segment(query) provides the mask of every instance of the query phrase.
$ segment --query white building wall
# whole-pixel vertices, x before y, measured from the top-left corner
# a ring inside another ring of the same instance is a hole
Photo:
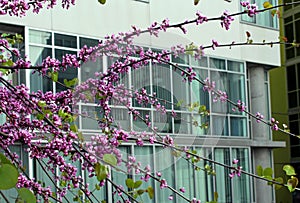
[[[117,33],[121,31],[125,32],[131,29],[131,24],[144,29],[154,21],[160,22],[168,16],[170,23],[182,22],[188,19],[194,19],[196,11],[199,10],[205,15],[211,17],[217,17],[223,12],[225,7],[231,13],[239,11],[240,9],[239,1],[233,1],[230,3],[220,0],[201,1],[196,7],[192,2],[187,2],[180,0],[150,0],[150,3],[146,3],[132,0],[110,0],[104,5],[99,4],[97,0],[91,0],[87,1],[81,0],[76,0],[76,6],[69,7],[69,10],[62,9],[59,4],[55,9],[49,10],[42,10],[38,15],[30,13],[25,17],[20,18],[7,16],[0,16],[0,22],[23,25],[35,28],[65,32],[99,38],[109,34]],[[198,26],[192,25],[187,26],[188,31],[188,35],[183,35],[180,30],[172,29],[168,35],[164,35],[161,39],[150,39],[148,35],[136,41],[137,42],[154,46],[167,48],[175,44],[184,44],[192,42],[197,45],[210,45],[212,38],[221,43],[242,42],[246,42],[246,30],[251,33],[254,42],[271,41],[277,41],[279,34],[277,30],[264,28],[247,24],[240,23],[240,16],[236,18],[228,32],[220,26],[220,21],[212,22]],[[215,50],[206,50],[207,54],[217,56],[277,66],[280,64],[279,46],[269,47],[271,46],[260,46],[252,47],[245,46],[243,47],[223,48],[218,48]]]

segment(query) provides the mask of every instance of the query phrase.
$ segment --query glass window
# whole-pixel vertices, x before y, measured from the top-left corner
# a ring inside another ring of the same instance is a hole
[[[204,67],[208,67],[208,61],[207,57],[202,56],[200,59],[195,59],[193,56],[191,60],[191,65],[196,66]]]
[[[191,85],[192,87],[192,102],[199,102],[200,105],[205,105],[208,110],[209,108],[209,96],[208,92],[204,92],[203,89],[203,85],[199,82],[195,80],[193,80]],[[208,71],[203,69],[194,69],[195,73],[196,71],[197,76],[201,81],[205,80],[208,76]]]
[[[153,151],[153,147],[151,146],[146,146],[140,147],[136,146],[135,148],[134,146],[134,152],[136,159],[136,161],[141,163],[141,168],[143,168],[147,166],[148,165],[150,165],[151,170],[153,171],[153,167],[154,165],[153,160],[154,156]],[[145,189],[149,187],[150,186],[152,186],[154,190],[154,182],[153,178],[149,178],[151,179],[147,182],[143,182],[141,186],[141,188]],[[141,197],[141,198],[143,201],[144,202],[148,202],[150,203],[155,201],[155,198],[151,199],[150,199],[148,194],[144,193]],[[136,181],[141,179],[142,175],[134,175],[135,181]]]
[[[212,126],[211,124],[212,135],[222,135],[227,136],[229,135],[228,126],[228,120],[226,116],[213,116],[213,115],[211,116],[212,120]]]
[[[178,101],[183,102],[183,105],[187,105],[190,104],[190,83],[188,82],[184,82],[181,73],[181,71],[177,69],[176,71],[172,71],[172,75],[173,91],[173,95],[177,102]],[[168,78],[168,74],[167,76],[165,72],[165,78]],[[182,67],[180,68],[184,69],[186,68]]]
[[[250,177],[244,174],[241,174],[241,176],[237,178],[232,178],[233,190],[234,198],[235,202],[246,203],[251,202],[250,189]],[[250,167],[249,166],[249,150],[244,148],[233,148],[232,151],[232,158],[238,159],[239,160],[238,165],[242,167],[243,170],[248,171],[249,171]]]
[[[171,133],[173,132],[172,127],[172,117],[170,113],[162,114],[161,112],[155,111],[154,110],[153,115],[154,125],[157,129],[158,132],[165,133]]]
[[[78,78],[78,68],[70,67],[69,67],[65,70],[59,71],[58,76],[58,83],[56,83],[56,92],[58,92],[62,91],[67,90],[67,87],[63,86],[64,82],[65,79],[69,81],[70,80],[75,79],[73,78]],[[62,57],[67,54],[75,54],[76,56],[76,52],[74,51],[68,51],[59,49],[55,49],[55,58],[59,59],[57,60],[62,60]]]
[[[244,117],[230,117],[230,131],[231,131],[230,135],[233,136],[239,136],[246,137],[247,135],[247,119]]]
[[[190,134],[191,130],[191,128],[190,115],[186,113],[182,113],[176,112],[176,117],[174,119],[174,133],[179,134]]]
[[[100,130],[98,122],[98,120],[102,118],[102,111],[100,107],[94,106],[88,106],[82,105],[81,107],[82,117],[81,121],[82,121],[81,125],[82,124],[81,128],[83,129],[92,130]]]
[[[121,127],[121,129],[128,131],[130,131],[130,114],[129,116],[128,111],[129,110],[125,109],[112,108],[111,110],[111,114],[114,119],[114,124],[116,124],[116,125]]]
[[[288,100],[289,108],[293,108],[298,106],[297,96],[298,98],[297,93],[298,92],[291,92],[289,93],[288,94]]]
[[[86,46],[89,47],[97,46],[99,42],[99,40],[87,38],[81,37],[79,39],[80,47],[81,49],[84,45],[88,45]]]
[[[98,57],[95,61],[93,60],[89,60],[82,64],[80,68],[81,78],[81,82],[83,82],[90,78],[95,78],[95,73],[98,72],[98,73],[103,72],[103,59],[102,57]]]
[[[30,85],[31,91],[34,91],[41,90],[45,92],[48,91],[52,91],[53,89],[53,81],[50,79],[46,77],[42,77],[38,72],[33,73],[35,74],[30,74]],[[38,65],[42,64],[42,60],[49,56],[52,57],[52,49],[50,48],[46,48],[34,46],[29,46],[29,57],[31,61],[34,65]]]
[[[149,111],[143,110],[139,110],[139,116],[136,116],[133,121],[133,130],[139,132],[147,131],[151,131],[150,129],[146,124],[141,118],[146,119],[144,118],[149,117],[150,122],[152,118],[151,116],[151,112]]]
[[[212,175],[208,175],[206,171],[202,170],[195,170],[195,196],[196,198],[201,200],[201,202],[209,202],[213,200],[213,191],[214,193],[213,182],[214,176]],[[196,150],[198,155],[206,157],[210,159],[212,159],[212,150],[209,148],[200,148],[196,147],[195,150]],[[207,165],[211,166],[212,168],[212,164],[208,162],[201,159],[197,164],[198,167],[203,168]]]
[[[29,42],[32,43],[48,45],[51,45],[52,43],[52,36],[51,32],[46,32],[34,30],[29,30]]]
[[[278,26],[278,21],[276,16],[273,17],[271,14],[271,11],[267,11],[258,14],[253,17],[250,17],[247,15],[246,14],[242,15],[242,21],[244,21],[267,27],[277,28]],[[258,9],[264,9],[263,4],[266,1],[264,0],[250,0],[251,3],[256,3],[256,4],[258,7]],[[275,5],[277,4],[277,0],[270,0],[269,2],[273,5]],[[242,10],[245,10],[244,6],[243,8],[242,6]]]
[[[156,147],[155,159],[156,159],[155,171],[157,172],[161,172],[162,173],[162,177],[166,180],[168,185],[172,187],[174,187],[175,183],[174,180],[175,176],[174,163],[174,158],[172,154],[172,150],[170,148]],[[156,198],[157,202],[164,203],[168,203],[171,201],[167,198],[171,195],[176,196],[170,190],[166,190],[166,189],[161,190],[159,189],[160,185],[157,181],[156,183],[156,188],[157,186],[159,192],[157,193]]]
[[[296,76],[297,76],[296,74],[296,70],[294,64],[293,66],[289,66],[286,68],[287,74],[288,81],[287,79],[288,92],[289,91],[295,90],[297,89]]]
[[[54,36],[54,45],[63,47],[76,48],[77,48],[77,37],[75,36],[60,34],[55,33]]]
[[[215,165],[216,177],[215,176],[216,192],[217,190],[219,197],[217,202],[228,203],[234,202],[232,198],[231,181],[231,180],[228,174],[230,174],[230,170],[221,166],[217,165]],[[228,165],[231,165],[230,154],[230,150],[227,148],[215,148],[214,153],[214,160],[221,163]]]
[[[226,68],[225,60],[221,59],[214,58],[210,58],[210,68],[221,69],[221,70],[225,70]]]
[[[228,64],[228,70],[234,71],[237,72],[244,73],[244,63],[233,61],[229,61],[227,62]]]
[[[189,62],[189,55],[185,54],[179,54],[179,55],[175,57],[176,56],[172,55],[172,62],[180,64],[188,64]]]

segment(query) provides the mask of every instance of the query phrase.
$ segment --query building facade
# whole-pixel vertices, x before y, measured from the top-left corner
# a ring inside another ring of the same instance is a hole
[[[299,135],[299,94],[299,83],[298,83],[300,71],[299,61],[300,59],[300,47],[289,45],[285,45],[282,49],[282,67],[271,73],[272,79],[271,85],[274,90],[272,98],[274,105],[272,105],[272,111],[277,117],[281,117],[282,123],[287,123],[292,134]],[[281,170],[283,165],[290,162],[296,170],[298,175],[300,170],[299,160],[300,162],[299,139],[296,137],[288,137],[278,133],[275,137],[276,140],[286,140],[287,144],[287,148],[275,151],[275,161],[279,171]],[[284,7],[282,11],[283,13],[281,25],[281,36],[285,36],[289,42],[299,42],[300,9],[299,5],[289,5],[291,6]],[[300,202],[299,192],[287,193],[283,191],[279,191],[277,195],[279,202]],[[285,0],[282,3],[288,3],[295,2],[297,1]]]
[[[149,92],[166,101],[167,116],[162,116],[152,106],[142,106],[134,102],[131,106],[141,111],[141,115],[149,115],[152,121],[152,127],[156,127],[162,135],[172,135],[177,145],[190,146],[202,155],[222,163],[230,165],[234,157],[239,159],[243,170],[255,173],[256,166],[273,167],[273,148],[284,147],[286,143],[272,141],[272,134],[268,126],[259,124],[245,114],[233,110],[230,104],[213,102],[213,96],[203,91],[202,85],[196,82],[190,83],[182,83],[181,72],[173,70],[170,65],[161,64],[149,65],[133,71],[128,75],[121,78],[125,87],[145,88]],[[223,13],[223,7],[232,12],[241,10],[238,0],[230,3],[215,0],[200,2],[198,7],[179,1],[169,0],[159,1],[125,0],[121,2],[111,0],[103,7],[96,1],[85,2],[79,1],[67,11],[57,7],[51,10],[43,10],[39,15],[29,14],[23,18],[0,16],[0,33],[20,33],[24,35],[24,45],[21,47],[33,64],[39,65],[44,57],[50,56],[59,59],[66,53],[77,53],[83,45],[96,45],[105,35],[128,30],[134,25],[145,29],[154,21],[161,21],[168,16],[170,23],[183,21],[187,18],[195,18],[196,11],[200,9],[206,16],[215,16]],[[207,50],[201,60],[195,60],[190,54],[171,58],[170,62],[178,64],[181,68],[192,67],[196,72],[198,77],[203,80],[208,77],[216,83],[217,88],[227,92],[229,99],[235,102],[239,100],[243,101],[251,112],[260,112],[270,119],[269,70],[280,65],[279,47],[247,47],[218,48],[214,50]],[[219,193],[218,202],[238,202],[242,203],[255,202],[275,202],[274,190],[264,182],[243,175],[239,178],[230,179],[228,175],[230,171],[219,166],[214,166],[217,176],[211,176],[202,171],[195,171],[192,166],[186,167],[185,160],[174,157],[170,151],[158,146],[146,146],[140,147],[128,144],[121,147],[124,154],[134,154],[143,165],[150,163],[157,172],[162,172],[169,185],[175,188],[183,185],[186,189],[186,196],[190,198],[196,197],[204,202],[213,200],[214,191]],[[177,30],[163,33],[157,38],[144,35],[136,39],[135,44],[157,50],[168,49],[175,44],[187,45],[191,43],[209,45],[213,38],[222,43],[229,43],[233,41],[246,41],[246,31],[250,32],[254,41],[261,41],[265,40],[276,41],[279,33],[276,20],[268,13],[252,19],[243,16],[235,19],[230,30],[226,32],[217,21],[189,28],[187,35],[183,35]],[[58,74],[58,81],[63,83],[64,79],[78,78],[80,83],[91,77],[97,72],[106,71],[117,58],[104,56],[93,62],[87,62],[79,69],[69,69]],[[76,107],[79,113],[87,115],[78,117],[77,122],[78,128],[86,138],[100,132],[97,119],[102,118],[96,103],[79,103]],[[17,82],[24,83],[33,91],[37,90],[58,92],[64,90],[63,86],[26,69],[12,79]],[[149,130],[142,121],[136,120],[128,113],[125,107],[112,101],[112,112],[116,123],[126,130],[141,132]],[[53,181],[43,173],[44,164],[28,158],[23,146],[16,146],[15,150],[22,156],[30,176],[37,179],[54,188]],[[108,183],[103,190],[95,191],[95,202],[105,199],[109,202],[115,202],[121,198],[114,194],[112,186]],[[151,200],[146,196],[143,202],[169,202],[168,197],[175,194],[160,189],[159,184],[149,181],[155,191],[155,197]],[[209,108],[210,115],[204,118],[183,106],[196,102]],[[112,171],[112,180],[122,185],[129,176],[139,180],[140,176]],[[84,170],[78,172],[93,186],[97,183],[96,179],[89,180]],[[207,129],[194,125],[195,121],[209,124]],[[208,163],[201,160],[199,165],[203,167]],[[211,4],[220,5],[212,10]],[[176,112],[177,117],[172,117],[171,112]],[[183,201],[176,197],[173,202]],[[14,195],[7,191],[8,197]],[[264,2],[256,1],[259,6]],[[181,103],[184,105],[170,105]],[[176,6],[170,8],[171,4]],[[71,195],[66,197],[72,199]]]

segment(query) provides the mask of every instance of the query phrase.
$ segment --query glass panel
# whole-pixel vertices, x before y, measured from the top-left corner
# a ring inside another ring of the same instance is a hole
[[[228,120],[226,116],[211,116],[212,120],[211,131],[212,131],[212,135],[223,135],[227,136],[229,135],[228,128]]]
[[[217,90],[225,91],[228,95],[229,97],[228,87],[229,81],[227,77],[227,73],[223,72],[215,71],[211,71],[211,81],[214,81]],[[213,102],[212,105],[212,112],[225,113],[227,113],[228,110],[227,107],[228,104],[223,102],[217,101],[219,102]],[[215,95],[211,95],[211,100],[214,101],[214,99]]]
[[[219,195],[218,202],[227,203],[235,202],[232,200],[231,181],[231,180],[228,174],[230,174],[230,170],[221,166],[217,165],[215,165],[216,176],[215,177],[216,187],[216,191],[217,191]],[[216,148],[214,151],[214,155],[215,161],[228,165],[230,165],[230,150],[226,148]]]
[[[13,145],[15,146],[10,146],[9,149],[12,153],[16,153],[19,157],[22,162],[22,165],[24,169],[25,167],[25,171],[29,176],[29,159],[28,154],[25,148],[26,147],[24,147],[20,145]],[[7,190],[1,190],[1,191],[5,197],[10,201],[8,202],[15,202],[17,198],[18,194],[16,189],[14,188]],[[0,193],[0,202],[7,202],[2,199],[2,195]],[[3,153],[3,151],[0,147],[0,152]]]
[[[294,47],[288,47],[290,48],[286,48],[286,59],[290,59],[294,57],[295,57],[295,51]]]
[[[296,70],[294,64],[293,66],[289,66],[286,68],[287,74],[288,81],[287,79],[288,92],[289,91],[295,90],[297,89],[296,76],[297,76],[296,74]]]
[[[160,112],[154,111],[153,113],[154,127],[156,127],[158,132],[165,133],[171,133],[173,132],[172,127],[172,117],[170,113],[163,114]]]
[[[175,63],[184,64],[188,64],[188,61],[189,55],[185,54],[179,54],[179,56],[175,57],[176,56],[172,55],[172,62]]]
[[[80,48],[81,48],[85,45],[88,47],[92,47],[98,45],[99,41],[100,40],[92,39],[88,38],[80,37]]]
[[[193,80],[191,85],[192,87],[192,103],[195,102],[199,102],[200,105],[205,105],[208,110],[209,108],[209,93],[203,91],[203,85],[197,81]],[[199,69],[195,69],[195,71],[197,75],[198,78],[203,81],[205,79],[208,77],[208,72],[207,70]]]
[[[195,173],[195,179],[194,179],[196,187],[195,190],[195,195],[196,199],[200,199],[202,203],[203,202],[208,202],[213,200],[213,191],[214,193],[213,184],[213,177],[215,176],[209,175],[203,170],[196,170]],[[196,148],[197,154],[199,154],[201,156],[208,157],[206,158],[212,159],[212,153],[210,148]],[[212,165],[208,162],[204,161],[201,159],[197,164],[200,168],[204,168],[207,164],[211,166]]]
[[[228,61],[227,64],[228,62],[228,70],[231,70],[232,71],[244,73],[244,63],[232,61]]]
[[[43,90],[44,92],[48,91],[52,91],[53,87],[53,83],[52,80],[46,77],[43,77],[38,74],[40,73],[35,72],[34,74],[30,74],[30,85],[31,91],[34,91]],[[42,64],[42,60],[47,57],[49,56],[52,57],[52,49],[50,48],[45,48],[33,46],[30,46],[29,49],[29,57],[33,65],[38,65]]]
[[[124,172],[120,171],[118,171],[112,168],[111,180],[117,185],[121,185],[124,186],[127,178],[132,178],[130,174],[128,173],[125,174]],[[121,152],[122,155],[123,153],[122,159],[126,161],[128,160],[128,155],[131,155],[132,157],[131,147],[129,146],[119,146],[118,148]],[[121,203],[122,201],[122,199],[119,195],[118,197],[118,193],[114,194],[114,191],[116,191],[116,187],[112,187],[113,194],[108,194],[113,196],[113,201],[111,202],[118,202],[118,199]],[[117,167],[126,172],[127,172],[127,169],[125,165],[123,164],[120,166]]]
[[[234,202],[242,203],[246,203],[251,202],[250,189],[250,177],[245,175],[246,174],[241,174],[241,176],[237,178],[233,178],[233,188],[234,198]],[[239,160],[238,165],[241,166],[243,170],[248,171],[249,171],[249,154],[248,149],[239,148],[235,148],[233,149],[232,150],[232,157],[237,159]]]
[[[59,71],[58,78],[59,83],[56,83],[56,92],[58,92],[63,91],[68,89],[68,88],[61,84],[64,84],[64,80],[71,80],[75,78],[78,78],[78,68],[70,67],[69,67],[64,71]],[[62,60],[62,57],[67,54],[75,54],[76,56],[76,52],[63,50],[57,49],[55,49],[55,58],[59,59],[57,60]]]
[[[157,172],[161,172],[162,174],[162,179],[166,180],[168,185],[172,187],[174,187],[174,180],[175,176],[174,171],[174,159],[172,153],[172,151],[168,148],[157,147],[156,149],[155,158],[156,162],[155,171]],[[171,201],[167,198],[171,195],[175,196],[170,190],[166,189],[160,189],[160,184],[156,182],[157,191],[156,196],[156,201],[160,203],[168,203]]]
[[[273,21],[272,14],[271,16],[271,11],[267,11],[265,12],[259,13],[259,15],[255,15],[256,19],[256,23],[263,26],[270,27],[277,27],[275,26],[274,26]],[[264,9],[263,5],[264,1],[265,0],[256,0],[256,4],[258,7],[258,9]],[[276,5],[271,1],[269,2],[273,5]]]
[[[241,75],[228,73],[228,82],[227,80],[228,86],[228,92],[227,90],[228,97],[231,101],[236,102],[239,100],[243,102],[246,102],[246,91],[245,93],[246,88],[245,83],[245,79],[244,75]],[[241,114],[241,112],[237,111],[234,112],[237,113]],[[229,105],[231,106],[230,103]]]
[[[51,45],[52,43],[52,36],[51,32],[46,32],[34,30],[29,30],[29,42],[34,43],[40,44]]]
[[[195,175],[194,170],[195,172],[193,165],[188,161],[181,157],[180,156],[176,162],[176,188],[177,190],[180,188],[184,187],[185,191],[184,196],[185,196],[191,199],[195,197],[195,184],[194,186]],[[183,198],[182,200],[179,196],[178,199],[182,201],[183,203]]]
[[[36,180],[41,182],[42,185],[45,184],[45,186],[50,187],[53,192],[57,191],[56,190],[55,184],[52,182],[56,180],[54,178],[55,174],[55,170],[53,175],[52,171],[47,168],[47,161],[50,159],[46,158],[43,158],[45,159],[39,159],[39,161],[35,160],[34,161],[34,176]]]
[[[133,123],[133,130],[136,131],[140,132],[145,131],[151,131],[149,127],[148,127],[144,121],[137,116],[138,117],[134,118]],[[150,122],[152,118],[151,117],[151,113],[150,111],[140,110],[139,111],[139,116],[143,118],[144,120],[147,117],[149,117]]]
[[[89,60],[82,64],[80,68],[81,76],[81,82],[83,82],[90,78],[95,78],[95,73],[98,72],[103,72],[103,59],[102,57],[98,57],[95,61],[91,60]]]
[[[170,69],[169,65],[162,64],[152,65],[152,75],[153,89],[153,93],[156,93],[156,97],[171,102],[171,82]],[[170,109],[171,107],[171,105],[170,104],[166,104],[166,108]]]
[[[292,93],[288,93],[288,98],[289,108],[293,108],[298,106],[297,97],[297,92],[290,92]]]
[[[176,113],[176,117],[174,119],[174,133],[183,134],[190,134],[191,130],[191,127],[190,118],[189,114],[185,114],[177,112]]]
[[[102,110],[100,107],[94,106],[86,106],[82,105],[81,113],[82,111],[82,127],[83,129],[96,130],[100,130],[98,122],[98,120],[101,120],[103,116],[102,114]]]
[[[210,134],[210,121],[209,116],[207,116],[193,115],[192,120],[192,134],[197,136],[206,135]]]
[[[130,131],[130,115],[128,114],[128,110],[124,109],[122,109],[112,108],[111,110],[111,114],[114,119],[114,123],[118,126],[122,128],[121,129],[128,131]]]
[[[145,146],[141,147],[136,147],[134,148],[134,152],[136,159],[136,161],[141,163],[141,168],[143,169],[148,165],[150,166],[152,173],[153,171],[153,165],[154,167],[153,160],[154,157],[153,152],[153,147],[148,146]],[[150,186],[152,186],[153,190],[155,188],[154,184],[154,180],[151,178],[150,177],[149,181],[145,182],[142,183],[141,188],[147,188]],[[148,194],[144,193],[141,197],[141,198],[143,201],[144,202],[148,202],[150,203],[155,201],[155,199],[150,199]],[[143,175],[135,175],[135,181],[140,180]]]
[[[173,93],[174,103],[176,104],[178,101],[183,102],[183,105],[186,105],[190,103],[190,83],[188,82],[183,82],[183,78],[181,75],[181,71],[177,70],[176,71],[172,71],[173,83]],[[186,68],[182,67],[180,68],[184,69]]]
[[[294,39],[294,33],[293,24],[291,23],[289,24],[287,24],[284,26],[285,30],[285,36],[289,42],[292,42]],[[290,46],[285,46],[288,47],[293,45],[288,45]]]
[[[90,177],[89,176],[87,171],[85,171],[85,180],[89,185],[89,187],[88,187],[91,192],[91,195],[88,197],[90,198],[92,202],[100,202],[107,199],[106,190],[107,190],[107,186],[102,186],[100,190],[97,190],[95,186],[98,185],[99,185],[99,181],[98,181],[96,176]],[[86,199],[88,199],[87,197]]]
[[[77,48],[77,37],[75,36],[60,34],[55,33],[54,35],[55,43],[53,43],[57,46],[67,47],[72,48]]]
[[[247,137],[247,120],[246,118],[236,117],[230,117],[231,129],[230,127],[231,131],[231,134],[229,135],[234,136],[238,136]]]
[[[226,69],[225,60],[222,59],[210,58],[210,68],[213,68],[225,70]]]
[[[208,67],[208,61],[207,57],[202,56],[200,59],[195,59],[193,56],[191,60],[191,65],[195,66]]]
[[[145,66],[138,69],[132,70],[131,77],[132,75],[132,86],[134,90],[139,90],[143,88],[147,90],[147,94],[151,94],[151,91],[150,86],[151,88],[150,79],[150,70],[149,66]],[[133,104],[133,106],[143,106],[139,104],[138,104],[134,99]],[[150,105],[146,106],[149,108],[150,108]]]

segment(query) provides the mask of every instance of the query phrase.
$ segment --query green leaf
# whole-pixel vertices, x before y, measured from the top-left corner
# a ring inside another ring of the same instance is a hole
[[[99,163],[96,163],[94,166],[94,168],[97,178],[98,181],[101,181],[107,178],[108,174],[108,170],[107,166],[103,165]]]
[[[273,180],[279,183],[282,183],[283,184],[283,178],[282,177],[278,177]],[[275,185],[275,189],[277,190],[281,188],[282,186],[283,185],[276,184]]]
[[[141,195],[146,191],[142,189],[138,190],[137,193],[139,195]]]
[[[136,181],[134,184],[134,188],[136,189],[140,187],[143,182],[140,180]]]
[[[77,125],[71,125],[70,128],[71,131],[75,133],[78,132],[78,128]]]
[[[59,81],[58,80],[58,72],[52,72],[51,75],[51,79],[55,82]]]
[[[117,164],[117,160],[115,155],[111,154],[104,154],[103,159],[103,161],[113,166],[116,166]]]
[[[14,62],[10,59],[9,59],[5,62],[1,63],[2,66],[5,66],[10,67],[14,65]],[[6,71],[9,71],[7,70],[3,69]]]
[[[129,178],[125,180],[126,186],[131,189],[134,188],[134,181],[131,179]]]
[[[11,164],[12,165],[11,161],[8,159],[7,158],[3,153],[0,153],[0,166],[3,164]]]
[[[96,190],[100,190],[101,188],[99,184],[95,184],[95,188]]]
[[[294,167],[290,165],[285,165],[284,164],[283,169],[286,173],[286,175],[290,176],[295,175],[296,175]]]
[[[38,106],[42,108],[46,106],[47,105],[45,101],[41,100],[39,101],[38,102]]]
[[[35,196],[29,189],[25,188],[22,188],[18,189],[18,202],[27,203],[36,203],[36,201],[37,201]]]
[[[218,196],[219,198],[218,193],[219,192],[214,192],[214,201],[218,202],[216,201],[218,201]]]
[[[45,116],[43,115],[45,114],[38,113],[36,116],[37,119],[39,120],[43,120]]]
[[[296,186],[297,188],[298,183],[298,179],[296,177],[292,176],[291,179],[289,179],[287,183],[289,191],[291,192],[295,191]]]
[[[263,176],[263,169],[261,165],[258,165],[256,168],[256,174],[259,176]]]
[[[64,81],[63,81],[66,86],[69,87],[75,86],[78,82],[78,78],[74,78],[71,80],[64,79]]]
[[[5,75],[9,73],[9,70],[8,69],[4,69],[0,68],[0,72],[1,72]]]
[[[263,176],[268,177],[266,176],[272,177],[273,173],[273,172],[272,168],[268,168],[270,167],[266,168],[263,170]]]
[[[0,190],[5,190],[13,188],[16,184],[17,183],[19,174],[18,171],[15,166],[14,166],[10,164],[2,164],[0,168]]]
[[[97,1],[101,4],[105,4],[106,2],[106,0],[99,0]]]
[[[263,7],[266,8],[270,8],[274,6],[269,2],[267,1],[263,3]]]
[[[154,189],[150,186],[149,186],[146,191],[147,192],[150,199],[153,199],[154,197]]]

